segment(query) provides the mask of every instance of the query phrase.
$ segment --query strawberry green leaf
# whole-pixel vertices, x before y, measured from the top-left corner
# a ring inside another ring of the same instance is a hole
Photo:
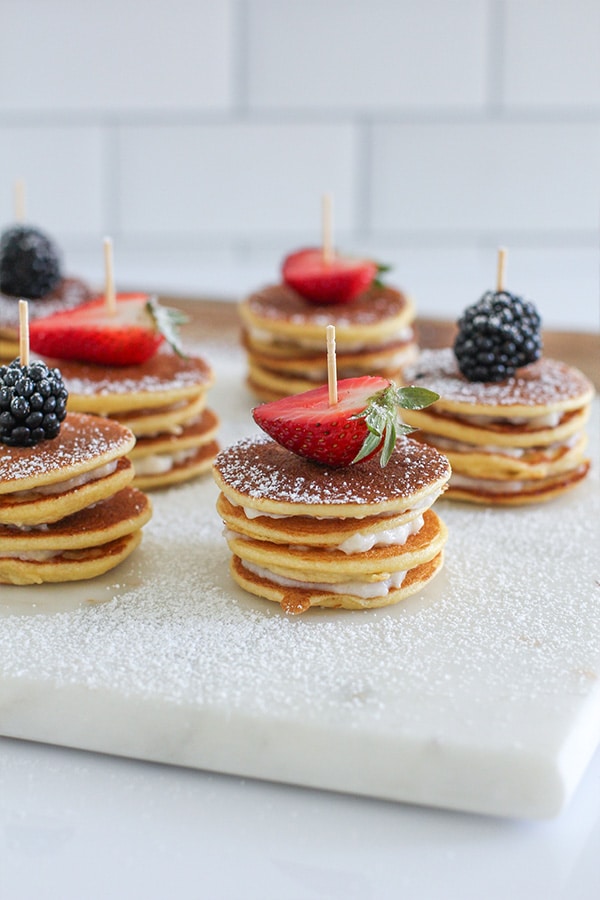
[[[181,357],[185,357],[181,344],[180,336],[178,332],[178,328],[187,322],[188,318],[184,313],[177,309],[162,306],[154,296],[146,302],[146,309],[152,319],[155,328],[166,340],[175,352]]]
[[[352,417],[353,419],[364,418],[368,433],[358,453],[352,461],[356,463],[369,456],[381,446],[380,459],[381,466],[385,467],[389,461],[399,435],[405,435],[417,430],[402,422],[398,413],[398,409],[423,409],[439,399],[439,395],[427,389],[416,387],[406,387],[398,388],[392,385],[369,399],[366,408]]]

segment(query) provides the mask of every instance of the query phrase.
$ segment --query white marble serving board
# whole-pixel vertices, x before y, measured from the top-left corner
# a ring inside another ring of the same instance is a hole
[[[155,513],[137,552],[115,572],[84,584],[0,588],[0,734],[167,763],[415,803],[515,817],[547,817],[558,813],[576,788],[600,740],[600,600],[598,440],[597,407],[591,429],[595,470],[585,485],[553,504],[514,510],[482,509],[440,501],[436,507],[450,528],[444,571],[424,592],[399,606],[371,612],[317,611],[290,618],[275,605],[246,594],[229,581],[227,549],[214,508],[217,492],[211,478],[153,495]],[[209,404],[221,412],[223,445],[255,430],[249,412],[253,401],[243,387],[244,364],[240,352],[211,346],[199,349],[214,363],[218,378]]]

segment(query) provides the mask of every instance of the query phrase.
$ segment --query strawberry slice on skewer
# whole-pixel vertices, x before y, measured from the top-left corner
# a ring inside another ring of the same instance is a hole
[[[308,301],[317,304],[341,304],[348,303],[369,287],[387,267],[368,259],[362,259],[336,254],[327,257],[321,248],[308,248],[294,252],[286,257],[282,266],[282,275],[285,283]]]
[[[177,351],[181,353],[176,328],[186,320],[179,311],[160,306],[156,299],[145,294],[117,294],[115,314],[108,314],[103,296],[71,310],[58,313],[35,321],[30,325],[30,346],[33,351],[42,355],[59,359],[70,359],[98,364],[119,366],[140,364],[148,360],[165,340]]]
[[[416,430],[400,421],[399,408],[421,409],[438,400],[438,395],[423,388],[409,387],[398,388],[385,378],[377,376],[363,376],[337,381],[338,402],[330,405],[327,385],[302,393],[261,405],[253,410],[253,417],[257,424],[278,443],[298,455],[330,467],[342,467],[368,459],[379,452],[381,466],[387,465],[398,437]]]

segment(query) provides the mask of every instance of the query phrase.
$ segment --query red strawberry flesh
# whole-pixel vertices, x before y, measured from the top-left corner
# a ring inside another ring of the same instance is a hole
[[[378,276],[378,265],[371,260],[355,258],[334,254],[330,259],[326,258],[321,248],[310,248],[297,251],[287,256],[283,263],[282,274],[284,282],[308,301],[317,304],[339,304],[348,303],[369,287]]]
[[[74,309],[36,320],[30,325],[30,346],[33,351],[42,355],[59,359],[70,359],[99,364],[120,366],[143,363],[154,354],[164,339],[163,335],[155,329],[153,321],[146,308],[149,298],[144,294],[118,294],[116,300],[116,310],[113,315],[107,311],[104,298],[100,297]]]
[[[253,411],[253,416],[258,425],[276,441],[291,451],[312,461],[333,467],[345,466],[351,464],[361,449],[369,430],[363,418],[352,418],[365,410],[373,396],[389,388],[391,382],[375,375],[340,380],[337,385],[338,401],[335,405],[330,405],[327,385],[299,394],[264,404]]]

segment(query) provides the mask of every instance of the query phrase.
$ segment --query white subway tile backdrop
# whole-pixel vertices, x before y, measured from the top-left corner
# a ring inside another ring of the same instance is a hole
[[[113,235],[118,286],[234,298],[277,275],[283,253],[320,240],[319,201],[325,189],[334,193],[336,244],[349,252],[371,254],[394,265],[393,280],[413,294],[422,314],[454,317],[493,283],[497,245],[509,247],[508,286],[534,299],[549,326],[597,328],[599,316],[598,261],[600,146],[600,3],[596,0],[164,0],[103,0],[0,0],[0,121],[0,225],[13,221],[13,184],[21,177],[26,183],[27,218],[52,234],[62,247],[68,269],[101,284],[103,235]]]

